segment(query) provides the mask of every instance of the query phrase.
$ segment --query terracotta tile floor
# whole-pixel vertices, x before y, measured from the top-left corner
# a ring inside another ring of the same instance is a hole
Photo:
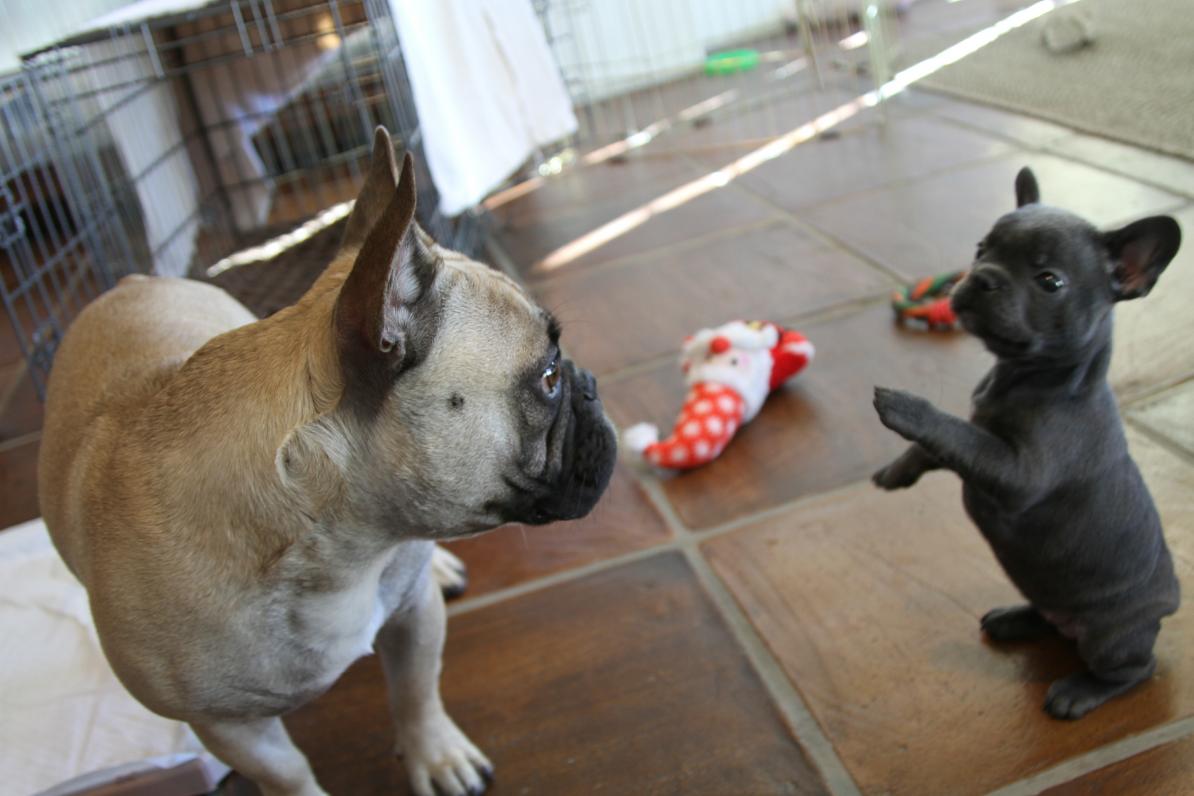
[[[1017,596],[961,510],[957,478],[936,473],[908,493],[879,494],[866,479],[903,446],[875,420],[870,402],[874,383],[910,388],[959,413],[991,358],[961,334],[929,334],[894,326],[885,299],[898,279],[967,266],[974,243],[1012,203],[1012,176],[1025,163],[1037,169],[1045,197],[1109,225],[1154,212],[1173,212],[1194,238],[1194,165],[1010,114],[915,91],[892,107],[886,128],[857,118],[839,136],[808,143],[739,180],[645,223],[557,269],[542,267],[548,254],[824,109],[818,98],[749,112],[736,124],[666,135],[624,161],[576,169],[500,209],[495,254],[565,321],[564,342],[577,359],[600,373],[608,410],[620,425],[644,419],[668,426],[684,393],[673,358],[685,333],[735,317],[771,317],[807,332],[819,350],[811,369],[778,394],[714,464],[685,476],[658,476],[624,464],[599,508],[583,522],[546,528],[509,527],[453,546],[470,566],[471,590],[452,606],[443,688],[448,707],[498,765],[494,794],[650,793],[1021,794],[1194,793],[1194,615],[1188,607],[1166,622],[1158,645],[1159,671],[1149,684],[1076,723],[1055,722],[1040,710],[1047,683],[1077,665],[1073,652],[1060,643],[997,648],[982,641],[977,617]],[[1188,243],[1150,298],[1120,307],[1112,378],[1124,408],[1131,444],[1160,507],[1182,579],[1194,580],[1194,263],[1194,241]],[[321,699],[290,717],[289,725],[332,793],[405,793],[401,764],[392,759],[382,680],[375,661],[367,658]],[[40,413],[14,362],[0,362],[0,476],[0,527],[36,513],[33,478]],[[942,6],[928,29],[970,24]],[[958,4],[959,13],[982,17],[978,2]]]

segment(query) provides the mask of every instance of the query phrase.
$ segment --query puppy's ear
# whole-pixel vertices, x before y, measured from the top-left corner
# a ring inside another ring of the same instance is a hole
[[[1018,173],[1015,180],[1015,189],[1017,208],[1030,204],[1040,202],[1040,191],[1036,178],[1030,168],[1024,167]]]
[[[1113,265],[1112,279],[1112,290],[1116,300],[1132,299],[1147,295],[1178,250],[1181,242],[1181,230],[1176,220],[1168,216],[1154,216],[1134,222],[1120,229],[1104,233],[1103,240],[1110,254]]]
[[[341,248],[359,248],[390,202],[398,182],[399,175],[392,139],[384,126],[378,126],[375,131],[373,148],[368,173],[346,224],[344,236],[341,244]]]
[[[335,321],[346,376],[391,375],[401,366],[408,352],[408,340],[414,321],[412,307],[432,287],[438,263],[414,221],[416,197],[413,159],[406,153],[396,189],[391,192],[388,202],[365,237],[337,299]]]

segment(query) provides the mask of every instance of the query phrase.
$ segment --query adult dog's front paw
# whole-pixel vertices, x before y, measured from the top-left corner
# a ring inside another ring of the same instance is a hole
[[[906,392],[877,386],[875,387],[873,403],[881,421],[885,426],[908,439],[915,440],[914,436],[925,424],[932,411],[932,405],[924,399]]]
[[[446,549],[437,544],[433,550],[431,562],[433,575],[445,598],[449,599],[459,596],[467,589],[468,583],[467,568],[463,561]]]
[[[476,796],[486,791],[486,783],[493,777],[493,766],[484,754],[473,744],[445,713],[441,712],[434,718],[411,727],[400,735],[396,751],[404,759],[413,790],[419,796],[436,796],[441,793],[450,796]]]

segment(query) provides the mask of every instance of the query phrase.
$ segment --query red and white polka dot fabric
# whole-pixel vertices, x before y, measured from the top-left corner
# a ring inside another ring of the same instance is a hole
[[[690,391],[670,436],[646,447],[643,453],[648,461],[658,466],[676,469],[688,469],[705,464],[718,456],[743,422],[744,403],[736,393],[724,385],[713,383],[696,384]]]
[[[812,343],[799,333],[768,322],[750,321],[733,321],[712,329],[704,329],[685,339],[680,364],[690,389],[670,436],[660,441],[657,427],[649,423],[635,424],[624,431],[622,437],[625,448],[642,456],[649,463],[661,468],[683,470],[701,466],[718,457],[741,426],[755,417],[769,394],[800,372],[810,363],[815,353]]]

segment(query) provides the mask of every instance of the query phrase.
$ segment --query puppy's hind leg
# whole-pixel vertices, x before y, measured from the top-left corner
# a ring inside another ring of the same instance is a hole
[[[1031,604],[1011,607],[997,608],[986,613],[980,621],[981,628],[992,641],[1001,642],[1031,641],[1057,634],[1056,629]]]
[[[891,490],[911,487],[924,473],[940,468],[940,464],[934,459],[919,444],[913,444],[900,456],[872,476],[872,482],[884,490]]]
[[[440,698],[438,685],[446,623],[443,594],[429,568],[415,592],[414,604],[399,609],[380,629],[374,645],[381,657],[397,732],[397,753],[404,758],[414,792],[419,796],[433,796],[437,793],[458,796],[481,794],[485,789],[485,781],[492,776],[492,765],[446,714]]]
[[[1097,637],[1079,642],[1079,654],[1090,669],[1055,681],[1047,692],[1045,710],[1055,718],[1070,719],[1080,718],[1098,706],[1149,679],[1155,671],[1156,663],[1153,648],[1160,624],[1156,622],[1153,626],[1136,630],[1125,636],[1121,635],[1111,639]]]
[[[264,796],[327,796],[317,783],[306,758],[290,739],[281,720],[277,717],[239,722],[221,721],[191,724],[197,736],[211,753],[259,786]]]

